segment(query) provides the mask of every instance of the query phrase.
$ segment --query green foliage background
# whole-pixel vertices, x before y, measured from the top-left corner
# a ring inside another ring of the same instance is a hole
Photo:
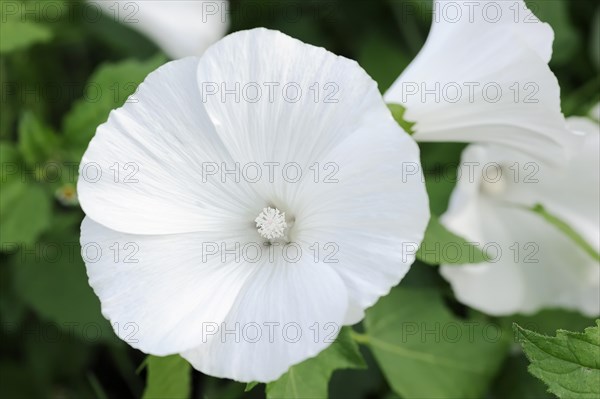
[[[458,304],[430,260],[420,257],[403,283],[368,312],[365,321],[354,330],[344,329],[341,340],[317,358],[295,367],[277,383],[252,387],[191,372],[181,358],[148,359],[116,338],[108,322],[101,316],[99,303],[89,287],[79,251],[79,225],[84,215],[78,206],[65,201],[76,182],[76,167],[96,127],[106,120],[109,110],[119,107],[148,73],[167,60],[151,41],[106,17],[91,23],[81,16],[82,4],[76,1],[3,1],[0,43],[0,82],[1,88],[0,153],[2,169],[0,203],[0,320],[1,324],[0,393],[1,398],[113,398],[141,397],[147,385],[146,397],[238,398],[289,397],[380,398],[486,397],[491,398],[552,398],[542,383],[527,373],[527,359],[516,347],[512,331],[513,321],[532,331],[553,335],[558,328],[580,331],[594,322],[574,313],[549,309],[533,316],[491,318]],[[417,54],[426,38],[430,23],[429,2],[410,0],[333,0],[317,1],[235,0],[231,2],[231,31],[261,26],[274,29],[358,61],[378,83],[382,93]],[[527,2],[539,18],[551,24],[555,32],[554,54],[551,65],[561,85],[563,110],[566,115],[585,115],[600,98],[600,7],[595,0],[540,0]],[[471,324],[477,325],[473,339],[453,341],[436,339],[436,334],[397,334],[408,320],[425,332],[439,328],[439,323],[449,323],[465,333]],[[422,158],[428,165],[456,163],[463,145],[422,144]],[[429,173],[427,177],[433,215],[442,214],[454,183]],[[26,23],[8,14],[7,3],[30,9]],[[70,13],[49,21],[46,6],[56,4]],[[502,336],[492,339],[482,332],[490,324]],[[382,317],[395,315],[382,327]],[[447,236],[445,231],[437,231],[438,240]],[[408,13],[412,4],[421,12]]]

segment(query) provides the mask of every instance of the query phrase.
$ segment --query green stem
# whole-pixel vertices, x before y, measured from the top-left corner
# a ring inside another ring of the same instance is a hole
[[[358,343],[361,344],[365,345],[369,343],[369,336],[366,334],[359,333],[353,330],[350,330],[350,334],[352,339]]]

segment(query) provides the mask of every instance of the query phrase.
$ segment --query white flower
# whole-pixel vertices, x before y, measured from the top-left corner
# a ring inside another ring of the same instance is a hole
[[[221,38],[226,33],[229,23],[228,12],[228,1],[224,0],[209,1],[205,0],[150,0],[142,1],[120,0],[97,0],[88,2],[93,6],[97,6],[108,16],[135,29],[153,41],[170,57],[176,59],[194,55],[199,56],[212,44]]]
[[[416,141],[473,142],[462,155],[461,177],[452,195],[448,210],[441,220],[451,230],[487,248],[495,262],[463,266],[442,265],[441,274],[450,281],[459,301],[491,314],[531,313],[542,308],[555,306],[579,310],[591,316],[600,313],[599,263],[555,227],[524,207],[541,203],[551,213],[563,219],[593,245],[598,248],[598,131],[587,124],[574,130],[595,130],[585,136],[585,150],[569,163],[569,157],[581,146],[582,136],[570,131],[560,110],[560,91],[558,83],[548,66],[552,52],[553,31],[548,24],[540,22],[522,1],[452,1],[436,0],[431,32],[421,52],[386,93],[385,100],[406,107],[404,118],[413,123]],[[570,124],[580,124],[580,120],[571,120]]]
[[[465,304],[490,314],[501,315],[516,313],[533,313],[543,308],[558,307],[576,310],[590,316],[600,315],[600,264],[559,229],[523,206],[530,207],[539,203],[549,212],[567,223],[598,251],[600,246],[599,184],[600,126],[586,118],[568,118],[569,127],[584,134],[584,145],[575,158],[564,168],[551,168],[534,162],[527,156],[499,145],[470,145],[462,155],[463,177],[458,183],[452,195],[448,210],[441,219],[445,226],[468,239],[488,247],[492,262],[465,266],[450,265],[442,266],[441,273],[451,284],[458,299]],[[474,179],[468,178],[465,165],[476,165]],[[502,170],[500,178],[490,167]]]
[[[436,0],[434,18],[429,36],[420,53],[385,94],[386,102],[402,104],[406,109],[404,117],[407,121],[414,122],[415,140],[423,141],[497,143],[513,147],[544,160],[554,163],[565,161],[574,146],[560,110],[559,84],[548,66],[552,51],[553,31],[549,25],[538,20],[521,0],[509,1],[452,1]]]
[[[421,175],[401,171],[419,169],[419,152],[416,143],[395,123],[375,84],[355,62],[301,42],[276,31],[258,29],[231,34],[207,50],[202,58],[188,58],[168,63],[149,75],[136,91],[136,100],[112,112],[107,122],[99,127],[82,160],[78,188],[80,203],[87,216],[82,225],[81,241],[90,284],[101,300],[103,314],[112,322],[117,335],[142,351],[157,355],[180,353],[203,373],[245,381],[268,381],[276,379],[292,365],[318,354],[336,336],[339,326],[358,323],[364,311],[400,281],[415,258],[402,252],[403,242],[420,243],[429,217],[428,202]],[[272,260],[264,254],[258,261],[250,261],[248,253],[237,260],[230,250],[268,241],[274,252]],[[262,177],[255,182],[256,171],[268,162],[280,163],[271,177],[264,167]],[[256,329],[262,329],[262,337],[255,343]],[[286,178],[282,179],[282,170],[291,165]],[[284,248],[291,249],[286,258],[282,254]],[[253,171],[242,172],[250,164]]]

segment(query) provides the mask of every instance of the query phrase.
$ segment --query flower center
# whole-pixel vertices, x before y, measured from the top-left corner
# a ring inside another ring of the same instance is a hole
[[[262,210],[255,220],[258,233],[263,237],[267,239],[275,239],[283,237],[287,224],[285,218],[285,212],[281,212],[276,208],[267,207]]]
[[[486,168],[480,187],[481,191],[486,194],[492,196],[498,196],[504,193],[507,189],[507,185],[506,170],[500,166],[494,166]]]

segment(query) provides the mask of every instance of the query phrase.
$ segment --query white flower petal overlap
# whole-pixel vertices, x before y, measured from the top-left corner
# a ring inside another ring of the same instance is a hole
[[[480,165],[472,180],[465,177],[458,182],[451,198],[448,211],[442,216],[442,221],[449,229],[482,246],[487,245],[491,252],[492,261],[473,265],[442,265],[441,273],[451,284],[458,299],[465,304],[493,315],[520,313],[530,314],[545,308],[559,307],[579,311],[590,316],[600,315],[600,264],[563,232],[526,208],[541,203],[547,211],[565,221],[597,251],[600,247],[599,203],[600,199],[599,187],[600,129],[598,124],[583,118],[568,118],[569,127],[583,136],[584,145],[577,156],[566,167],[556,168],[532,161],[531,157],[498,145],[470,145],[463,154],[461,164]],[[496,175],[484,177],[483,167],[493,164],[501,165],[504,174],[500,189],[491,191],[487,186],[496,183]]]

